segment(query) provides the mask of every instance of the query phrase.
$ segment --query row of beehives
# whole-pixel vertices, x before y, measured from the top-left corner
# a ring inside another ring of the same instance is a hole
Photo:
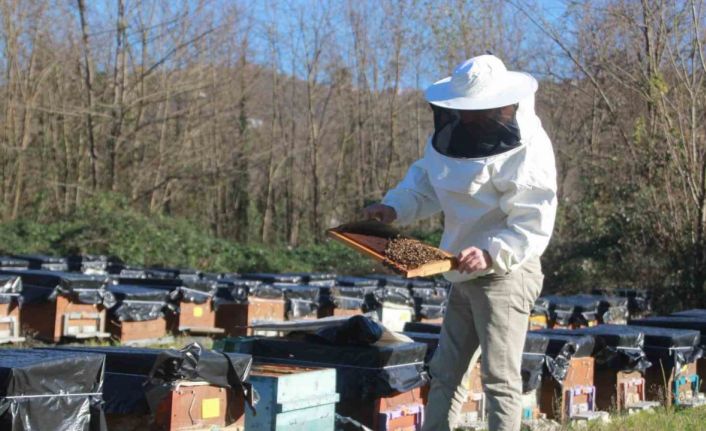
[[[619,288],[611,290],[601,289],[595,289],[592,294],[560,295],[544,295],[537,299],[531,312],[529,325],[530,329],[543,329],[548,328],[571,329],[594,326],[600,324],[626,324],[629,318],[638,318],[648,315],[651,311],[650,295],[647,291],[640,289]]]
[[[442,280],[408,280],[392,276],[349,277],[332,274],[211,274],[190,270],[159,268],[146,269],[130,267],[103,259],[88,260],[68,259],[74,264],[68,266],[57,258],[42,256],[24,256],[24,261],[14,258],[0,258],[0,342],[22,341],[24,334],[55,343],[63,339],[112,337],[123,343],[145,343],[154,342],[175,333],[246,335],[257,322],[357,314],[361,312],[370,313],[393,329],[401,329],[405,322],[419,320],[431,321],[441,319],[445,305],[447,286]],[[65,272],[66,268],[82,272]]]
[[[305,431],[364,430],[368,429],[405,431],[421,429],[424,405],[420,402],[420,391],[429,382],[423,367],[427,344],[412,342],[388,331],[366,316],[356,316],[294,322],[296,335],[278,338],[238,337],[221,340],[218,348],[223,354],[207,350],[195,344],[178,351],[124,347],[66,346],[36,349],[0,349],[0,429],[23,431],[50,429],[58,431],[81,429],[100,431],[107,429],[126,431],[150,429],[176,431],[202,429]],[[107,428],[101,419],[105,413]]]
[[[276,399],[267,399],[273,395],[266,390],[267,386],[279,382],[289,382],[293,378],[316,377],[324,390],[335,385],[334,370],[313,371],[298,367],[254,365],[251,355],[210,351],[197,344],[191,344],[180,350],[118,347],[67,346],[47,348],[0,350],[0,429],[16,431],[50,430],[54,431],[95,430],[133,431],[144,430],[175,431],[201,429],[241,429],[245,426],[249,430],[276,429],[269,421],[268,412],[277,409]],[[320,416],[331,425],[321,429],[333,430],[333,399],[328,413]],[[252,408],[259,397],[260,414],[256,417]]]
[[[129,267],[105,258],[90,256],[75,256],[67,259],[35,255],[16,258],[0,257],[0,269],[5,272],[0,288],[0,342],[21,341],[21,327],[35,337],[55,342],[63,338],[113,337],[123,343],[149,343],[173,333],[187,332],[204,334],[246,335],[257,322],[369,313],[392,330],[399,330],[409,321],[440,322],[445,306],[448,284],[441,280],[419,279],[410,280],[388,275],[372,275],[365,277],[337,276],[333,274],[211,274],[182,269]],[[603,323],[625,323],[628,315],[635,317],[649,311],[649,301],[645,292],[629,289],[616,289],[613,296],[599,295],[547,296],[538,299],[530,318],[530,328],[574,328]]]
[[[223,362],[224,356],[206,354],[193,347],[182,352],[170,352],[157,362],[158,351],[123,347],[62,347],[37,359],[25,351],[4,350],[0,356],[0,374],[13,376],[0,391],[0,424],[25,411],[19,406],[56,412],[63,401],[94,407],[102,395],[113,429],[143,429],[150,420],[156,429],[175,429],[204,425],[230,425],[250,429],[288,430],[293,429],[333,430],[333,409],[341,416],[338,429],[355,429],[354,421],[376,430],[418,430],[421,426],[428,385],[425,367],[438,342],[440,325],[408,322],[402,334],[417,342],[411,342],[382,327],[364,315],[304,321],[273,323],[263,329],[277,330],[281,337],[230,337],[217,342],[217,350],[240,354],[236,363]],[[630,411],[646,409],[660,403],[673,403],[684,407],[703,403],[699,388],[706,368],[701,357],[701,333],[706,330],[706,311],[693,310],[676,316],[647,318],[624,325],[601,325],[583,329],[529,331],[523,356],[523,419],[531,421],[544,415],[560,421],[593,419],[609,410]],[[484,421],[485,403],[477,364],[463,377],[467,392],[458,420],[466,425]],[[248,426],[248,411],[242,397],[233,402],[227,389],[244,379],[245,358],[256,361],[251,382],[262,397],[257,416]],[[96,374],[84,363],[87,351],[106,355],[103,390],[95,386]],[[62,354],[72,351],[83,353],[65,361]],[[40,413],[30,413],[29,418],[43,419]],[[40,427],[34,429],[63,429],[54,422],[52,428]],[[15,359],[24,354],[30,359]]]
[[[627,325],[606,324],[576,329],[548,329],[528,331],[522,361],[523,393],[523,420],[531,424],[546,419],[561,422],[606,419],[609,411],[630,412],[649,409],[664,404],[686,407],[704,404],[706,400],[701,392],[701,377],[706,375],[706,359],[702,359],[702,333],[706,332],[706,310],[691,310],[671,316],[630,320]],[[357,418],[366,417],[359,411],[367,406],[379,406],[370,420],[364,423],[376,429],[420,429],[421,414],[428,395],[428,383],[422,363],[428,364],[439,341],[440,324],[408,322],[402,333],[417,343],[400,343],[392,337],[382,337],[386,342],[381,344],[359,317],[332,331],[331,326],[338,323],[328,321],[273,324],[262,329],[277,330],[279,337],[240,337],[218,341],[219,348],[226,351],[252,354],[256,361],[304,366],[336,368],[341,402],[337,409],[340,414]],[[456,425],[482,427],[485,416],[485,399],[477,359],[463,378],[463,386],[466,390]],[[368,403],[359,402],[366,399],[375,400]]]
[[[706,359],[702,358],[703,347],[702,334],[706,334],[706,310],[688,310],[669,316],[656,316],[630,320],[627,325],[607,324],[574,329],[541,329],[528,332],[522,362],[523,386],[523,420],[532,422],[545,417],[558,421],[604,419],[609,411],[630,412],[649,409],[662,404],[684,406],[703,405],[706,401],[701,391],[701,379],[706,376]],[[471,398],[479,399],[478,406],[465,421],[481,421],[484,414],[484,398],[479,375],[476,371],[468,376]],[[433,346],[438,340],[439,326],[418,323],[408,325],[408,335],[419,342],[424,341]]]

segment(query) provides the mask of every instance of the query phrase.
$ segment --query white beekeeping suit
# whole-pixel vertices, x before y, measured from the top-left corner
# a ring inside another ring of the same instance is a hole
[[[444,232],[440,247],[455,255],[470,244],[487,250],[493,261],[492,269],[464,275],[454,271],[444,274],[449,281],[457,282],[492,273],[505,273],[519,267],[529,256],[540,256],[548,245],[554,223],[557,203],[555,163],[551,143],[534,111],[534,98],[533,94],[520,101],[517,112],[517,121],[521,135],[520,146],[503,153],[479,158],[454,158],[443,155],[429,141],[423,158],[414,163],[398,186],[387,193],[382,202],[396,209],[398,223],[405,225],[440,212],[444,211]]]

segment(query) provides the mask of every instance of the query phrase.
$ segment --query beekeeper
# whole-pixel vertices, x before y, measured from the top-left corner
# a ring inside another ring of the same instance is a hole
[[[508,70],[500,59],[492,55],[481,55],[461,63],[451,76],[436,82],[424,93],[433,110],[435,131],[428,141],[423,158],[412,164],[403,180],[379,202],[362,210],[367,217],[403,225],[443,212],[444,230],[440,247],[457,255],[458,267],[444,276],[454,284],[449,296],[439,345],[430,364],[431,388],[425,414],[424,430],[449,430],[458,414],[460,407],[460,382],[476,349],[481,348],[481,374],[487,405],[489,430],[519,430],[521,418],[521,360],[531,307],[541,291],[543,276],[539,259],[550,241],[557,206],[555,162],[551,143],[534,111],[534,95],[539,84],[530,74]]]

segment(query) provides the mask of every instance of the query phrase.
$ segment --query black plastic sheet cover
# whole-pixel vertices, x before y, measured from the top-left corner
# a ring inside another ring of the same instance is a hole
[[[423,278],[412,278],[410,279],[409,280],[409,287],[414,288],[412,289],[421,288],[433,288],[437,287],[436,283],[433,279]]]
[[[335,413],[335,431],[374,431],[369,428],[361,423],[352,418]]]
[[[145,276],[146,278],[165,279],[178,279],[187,282],[195,282],[202,279],[203,273],[193,269],[158,267],[151,267],[144,270]]]
[[[452,283],[444,278],[440,278],[435,278],[434,281],[436,286],[442,288],[446,289],[447,291],[452,287]]]
[[[692,363],[702,357],[701,340],[701,335],[699,331],[686,329],[665,328],[650,326],[633,326],[637,329],[643,332],[645,336],[645,343],[644,350],[647,357],[653,364],[660,364],[663,366],[673,366],[679,369],[683,365],[687,363]]]
[[[677,312],[671,314],[671,316],[695,317],[701,317],[706,318],[706,309],[691,309],[689,310],[685,310]]]
[[[21,297],[20,294],[16,294],[12,293],[10,294],[6,294],[0,293],[0,304],[9,304],[15,302],[19,302]]]
[[[446,305],[433,305],[419,304],[415,309],[415,313],[422,318],[429,319],[438,319],[443,318],[446,309]]]
[[[9,303],[20,296],[23,287],[21,279],[19,276],[4,275],[0,275],[0,304],[5,304]]]
[[[17,270],[29,269],[29,262],[28,260],[16,258],[8,256],[0,256],[0,269]]]
[[[594,337],[586,335],[580,335],[570,330],[562,330],[542,329],[528,332],[528,336],[544,336],[548,341],[545,352],[545,365],[550,376],[557,382],[563,382],[567,375],[571,359],[575,357],[587,357],[593,355],[595,344]],[[538,343],[533,350],[538,351],[540,346]],[[526,340],[525,350],[528,349]]]
[[[317,342],[322,342],[335,345],[371,345],[380,340],[384,331],[380,324],[365,316],[359,315],[338,321],[333,321],[328,325],[318,330],[310,336]]]
[[[288,274],[266,273],[246,273],[241,275],[241,279],[242,278],[253,280],[257,280],[267,284],[280,283],[290,283],[297,284],[303,282],[301,275],[295,274]]]
[[[304,299],[316,302],[318,299],[320,287],[316,286],[303,285],[289,284],[279,284],[279,283],[272,286],[283,289],[285,294],[285,298],[290,299],[294,298],[299,299]]]
[[[330,289],[329,296],[334,305],[338,308],[350,310],[361,310],[365,312],[378,309],[380,305],[375,298],[374,294],[378,286],[346,286],[336,285]]]
[[[13,257],[28,261],[29,265],[28,264],[29,269],[39,270],[62,271],[68,271],[68,265],[65,258],[61,257],[38,254],[33,254],[29,255],[13,255]]]
[[[332,302],[335,307],[344,310],[363,310],[365,305],[365,299],[349,297],[338,296],[333,298]]]
[[[545,361],[545,357],[544,354],[538,353],[523,353],[521,365],[522,387],[523,385],[522,391],[525,393],[535,390],[540,387],[542,378]]]
[[[573,295],[569,296],[557,295],[547,295],[542,297],[550,302],[550,314],[552,318],[562,325],[567,325],[573,323],[587,325],[589,321],[596,320],[600,302],[596,297],[584,295]]]
[[[612,295],[627,298],[628,300],[628,307],[630,315],[643,314],[651,311],[651,295],[648,291],[643,289],[623,288],[619,288],[615,289],[594,289],[592,293],[600,295]]]
[[[383,346],[363,346],[330,344],[279,338],[244,337],[233,343],[228,343],[228,347],[243,353],[252,354],[255,359],[270,362],[303,366],[337,368],[337,391],[344,400],[368,401],[377,398],[390,396],[399,392],[405,392],[424,385],[428,382],[428,376],[423,368],[427,345],[419,343],[395,343]]]
[[[150,413],[145,390],[149,380],[148,376],[160,350],[123,347],[60,346],[48,349],[54,351],[64,351],[105,355],[105,369],[103,389],[103,399],[104,403],[103,410],[108,414],[146,415]]]
[[[179,279],[183,281],[194,281],[202,278],[202,272],[192,269],[175,268],[159,267],[151,267],[147,269],[148,277],[153,278],[165,278],[169,279],[174,278]]]
[[[69,271],[75,272],[92,273],[99,273],[106,274],[109,263],[120,263],[117,259],[106,256],[98,255],[71,255],[66,258]]]
[[[404,331],[407,332],[432,333],[437,334],[441,334],[441,324],[428,323],[418,322],[406,322],[404,326]]]
[[[168,392],[170,384],[179,380],[204,381],[216,386],[238,390],[243,390],[247,398],[254,396],[248,384],[243,385],[249,375],[252,365],[252,359],[250,355],[234,353],[224,353],[206,349],[197,343],[193,343],[179,350],[120,347],[100,347],[66,346],[47,349],[54,351],[67,351],[89,353],[99,353],[105,355],[105,369],[107,374],[112,374],[106,382],[104,390],[106,405],[105,409],[106,413],[145,414],[144,407],[149,404],[150,409],[154,409]]]
[[[377,286],[347,286],[337,285],[331,289],[331,296],[335,298],[337,297],[356,298],[365,299],[369,295],[373,295],[377,289]]]
[[[376,300],[381,304],[386,302],[401,305],[414,306],[414,299],[413,299],[409,289],[405,287],[384,286],[377,289],[373,294]]]
[[[112,293],[116,300],[116,305],[108,311],[111,315],[120,321],[144,321],[155,320],[164,316],[165,311],[169,309],[175,310],[169,303],[169,292],[164,290],[151,288],[142,286],[126,285],[109,285],[108,290]]]
[[[182,279],[179,277],[181,272],[179,269],[169,268],[155,267],[151,267],[145,269],[146,278],[165,279]]]
[[[365,278],[375,280],[377,281],[379,286],[410,287],[410,280],[397,275],[379,274],[370,274],[365,276]]]
[[[529,337],[529,334],[546,337],[548,341],[547,347],[545,353],[551,357],[555,357],[561,354],[569,354],[569,357],[587,357],[593,355],[595,348],[595,340],[593,336],[577,333],[573,330],[555,329],[540,329],[527,332]]]
[[[217,309],[219,305],[231,303],[243,304],[247,303],[248,295],[250,294],[250,290],[262,284],[262,282],[255,280],[249,280],[237,278],[224,277],[216,280],[217,284],[217,288],[214,300],[214,309]]]
[[[307,282],[306,284],[310,286],[315,286],[323,288],[330,288],[335,286],[336,282],[335,277],[334,279],[312,280]]]
[[[700,332],[696,330],[685,329],[665,328],[653,326],[639,326],[636,321],[630,323],[629,327],[638,330],[644,334],[644,346],[672,348],[677,347],[690,347],[699,346],[701,339]]]
[[[333,273],[325,273],[317,272],[313,273],[303,272],[294,272],[287,275],[298,276],[301,278],[301,282],[308,284],[312,282],[317,282],[334,281],[338,275]]]
[[[447,299],[447,293],[445,289],[434,287],[411,287],[411,293],[416,302],[417,301],[423,304],[434,305],[442,305],[446,303]]]
[[[43,270],[0,270],[0,275],[9,275],[21,277],[23,286],[22,293],[22,300],[27,303],[42,302],[48,300],[55,300],[58,295],[71,296],[75,302],[87,304],[102,304],[109,308],[115,304],[115,300],[112,294],[106,290],[108,278],[104,276]]]
[[[589,300],[595,299],[599,301],[599,305],[597,311],[597,316],[600,323],[607,324],[626,324],[629,316],[628,299],[624,297],[605,295],[598,295],[578,294],[580,295],[573,295],[578,298],[585,298]]]
[[[249,297],[252,297],[264,299],[285,299],[285,293],[284,289],[274,286],[270,284],[261,284],[250,289],[249,293]]]
[[[240,354],[236,355],[213,351],[204,348],[198,343],[192,343],[179,350],[163,350],[156,359],[149,376],[149,383],[146,393],[147,400],[153,413],[164,397],[169,394],[173,382],[181,380],[196,381],[205,381],[215,386],[242,392],[252,408],[257,401],[256,396],[250,384],[245,382],[252,366],[252,356]],[[235,418],[229,418],[230,422]]]
[[[444,288],[434,287],[433,282],[432,283],[432,287],[412,287],[411,291],[415,307],[415,313],[422,318],[431,319],[437,319],[443,317],[445,311],[447,299],[447,292]]]
[[[145,387],[148,383],[148,376],[143,374],[117,373],[105,371],[103,399],[104,399],[104,411],[108,414],[133,415],[146,415],[150,414],[150,408],[145,393]]]
[[[424,362],[428,365],[432,358],[438,346],[440,334],[436,333],[422,332],[405,332],[407,331],[401,333],[407,336],[414,341],[419,343],[423,343],[427,345],[427,350]]]
[[[551,304],[546,298],[542,297],[538,297],[535,302],[531,311],[531,315],[543,315],[549,318],[550,316],[550,308]]]
[[[250,390],[244,388],[243,383],[249,375],[252,364],[252,357],[242,354],[236,355],[214,351],[206,349],[198,343],[192,343],[179,350],[170,349],[161,351],[156,358],[150,373],[150,384],[154,386],[164,386],[180,380],[195,381],[204,381],[219,387],[234,389],[243,389],[246,393]]]
[[[318,302],[305,299],[291,298],[287,300],[286,308],[286,312],[288,319],[293,320],[299,319],[301,318],[315,316],[317,312],[318,308]]]
[[[683,329],[698,330],[701,334],[701,346],[706,348],[706,314],[698,316],[684,316],[680,315],[662,316],[652,316],[629,321],[629,325],[643,326],[653,326],[665,328]]]
[[[597,366],[623,371],[638,371],[643,372],[652,365],[644,353],[645,335],[642,331],[627,325],[598,325],[593,327],[576,329],[574,333],[593,336],[595,341],[594,354]]]
[[[107,273],[113,276],[136,279],[143,279],[147,277],[146,270],[145,268],[133,266],[130,266],[120,262],[110,262],[105,269]]]
[[[218,289],[218,284],[215,280],[197,279],[190,279],[182,279],[183,285],[179,287],[179,298],[181,301],[199,304],[203,304],[210,301],[216,294]]]
[[[79,430],[102,431],[107,430],[102,408],[102,402],[104,359],[103,355],[63,352],[35,349],[5,349],[0,355],[0,429],[11,431],[72,431]]]
[[[337,281],[337,285],[341,286],[356,287],[376,287],[380,286],[379,280],[375,279],[358,277],[348,276],[340,276],[336,279]]]
[[[273,289],[279,289],[286,301],[286,311],[287,315],[291,320],[308,316],[315,314],[319,306],[319,294],[320,288],[316,286],[303,285],[287,283],[276,283],[270,286]]]
[[[134,278],[121,276],[117,278],[117,283],[141,286],[165,290],[170,292],[170,300],[203,304],[210,301],[215,295],[218,289],[217,281],[204,279],[195,279],[195,280],[175,278]]]
[[[534,331],[528,331],[526,335],[523,352],[526,353],[532,353],[545,354],[548,348],[550,340],[546,334]]]
[[[130,277],[122,276],[122,275],[114,279],[119,284],[124,284],[144,286],[171,291],[178,291],[178,288],[184,285],[184,281],[176,278],[152,278]]]

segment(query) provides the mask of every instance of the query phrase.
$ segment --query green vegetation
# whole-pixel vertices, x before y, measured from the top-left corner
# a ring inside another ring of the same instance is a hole
[[[706,426],[706,407],[700,407],[689,409],[670,409],[664,408],[658,409],[652,412],[644,412],[628,416],[612,416],[610,424],[591,424],[586,427],[574,427],[574,429],[580,429],[588,431],[662,431],[666,430],[679,431],[702,431]]]
[[[211,271],[235,272],[264,271],[282,272],[291,271],[333,271],[343,273],[361,274],[375,270],[375,263],[332,241],[295,247],[280,245],[269,245],[238,243],[214,237],[207,230],[188,220],[167,216],[145,215],[129,207],[122,197],[115,195],[103,195],[89,201],[67,216],[49,221],[23,219],[11,222],[0,224],[0,253],[44,253],[56,255],[66,255],[75,253],[103,254],[117,257],[131,265],[163,265],[173,267],[188,267]]]

